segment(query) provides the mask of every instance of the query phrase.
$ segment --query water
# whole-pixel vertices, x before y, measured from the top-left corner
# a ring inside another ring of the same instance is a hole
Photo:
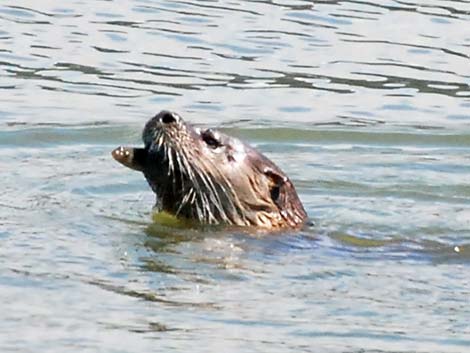
[[[469,304],[470,226],[470,2],[466,1],[251,1],[40,1],[3,0],[0,6],[0,165],[2,184],[0,191],[0,299],[3,307],[0,325],[0,352],[146,352],[150,351],[295,352],[467,352],[470,345]],[[297,232],[260,236],[220,230],[204,232],[152,224],[151,209],[154,199],[142,176],[115,163],[109,152],[119,144],[140,145],[140,132],[146,120],[161,109],[172,109],[199,125],[219,127],[254,144],[288,172],[316,226]]]

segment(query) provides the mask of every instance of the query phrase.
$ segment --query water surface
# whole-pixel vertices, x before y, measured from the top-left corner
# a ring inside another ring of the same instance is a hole
[[[470,3],[466,1],[221,1],[5,1],[0,6],[0,167],[2,178],[0,205],[0,297],[3,304],[0,338],[1,352],[146,352],[150,351],[303,352],[466,352],[470,344],[469,306],[470,222]],[[139,145],[143,124],[160,109],[171,109],[200,126],[216,126],[253,144],[284,169],[292,179],[315,226],[300,231],[264,236],[222,230],[205,231],[173,228],[151,222],[151,207],[155,200],[142,176],[113,162],[109,152],[118,145]]]

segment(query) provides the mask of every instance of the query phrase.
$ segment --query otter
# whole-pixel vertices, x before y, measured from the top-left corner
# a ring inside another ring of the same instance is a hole
[[[250,226],[266,229],[299,228],[307,222],[307,215],[292,183],[286,175],[269,159],[252,147],[238,139],[212,129],[199,129],[186,122],[176,113],[164,110],[160,112],[146,123],[142,135],[145,148],[119,147],[112,151],[113,158],[125,166],[143,173],[147,181],[157,198],[155,207],[157,211],[164,211],[178,218],[193,221],[203,225],[222,224],[238,226]]]

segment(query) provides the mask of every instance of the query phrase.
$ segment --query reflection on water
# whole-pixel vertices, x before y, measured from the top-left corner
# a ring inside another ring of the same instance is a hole
[[[0,167],[3,176],[0,203],[0,284],[4,320],[0,327],[0,351],[11,352],[101,351],[152,351],[156,349],[180,351],[305,351],[352,352],[463,352],[470,344],[468,318],[470,243],[470,74],[470,32],[465,30],[470,19],[470,3],[456,0],[411,1],[154,1],[150,0],[75,2],[7,0],[0,5]],[[119,144],[138,145],[144,121],[161,109],[173,109],[198,125],[216,126],[255,145],[288,172],[316,226],[284,234],[253,234],[231,229],[190,229],[165,222],[152,222],[151,208],[155,201],[143,177],[114,163],[109,152]]]

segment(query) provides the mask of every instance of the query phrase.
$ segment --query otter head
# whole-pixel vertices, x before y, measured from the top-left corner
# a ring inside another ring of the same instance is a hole
[[[147,122],[143,131],[144,148],[133,148],[119,147],[113,151],[113,157],[126,166],[143,172],[150,186],[157,196],[157,209],[166,211],[176,216],[196,221],[203,224],[229,224],[241,226],[252,226],[271,229],[285,227],[299,227],[306,221],[307,215],[290,180],[275,164],[259,152],[238,139],[212,129],[198,129],[185,122],[177,113],[162,111]]]

